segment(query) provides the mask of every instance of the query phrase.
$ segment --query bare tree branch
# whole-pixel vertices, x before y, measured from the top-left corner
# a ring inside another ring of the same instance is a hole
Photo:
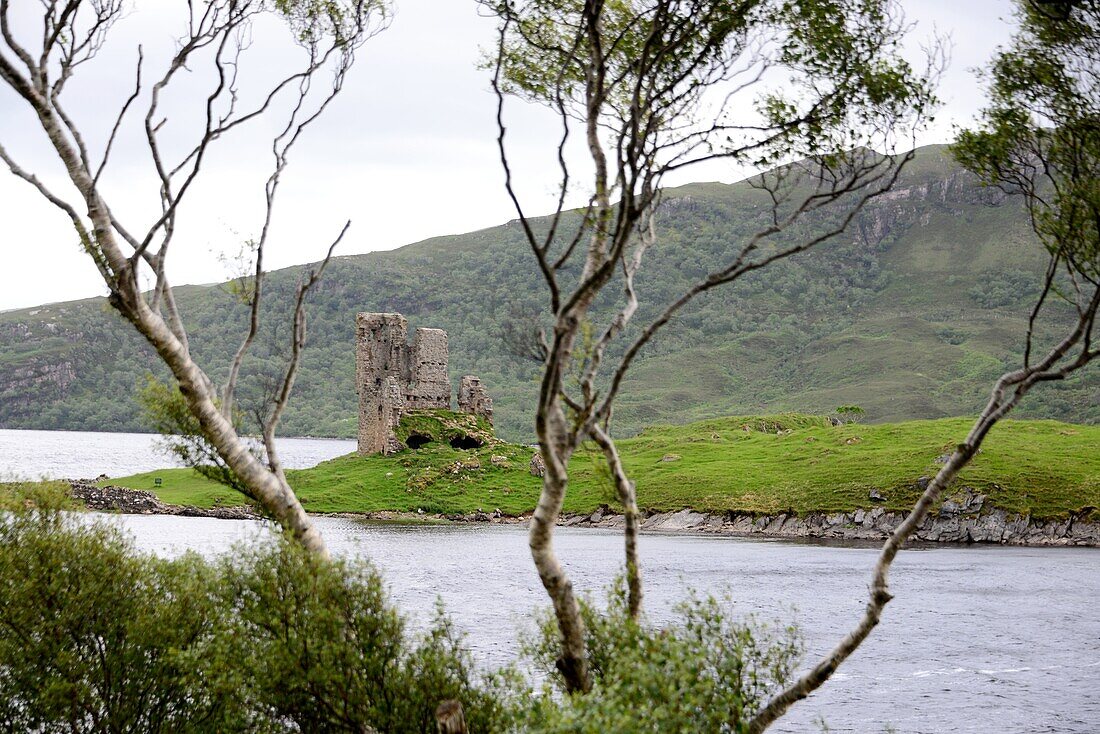
[[[991,104],[983,113],[981,129],[962,132],[953,149],[957,159],[987,183],[1024,198],[1032,229],[1049,254],[1037,301],[1030,311],[1021,368],[1003,374],[994,385],[988,402],[965,438],[921,495],[911,512],[885,543],[874,570],[867,607],[858,622],[832,652],[770,700],[749,725],[748,732],[761,733],[795,703],[819,688],[873,630],[891,598],[887,575],[898,552],[960,472],[977,453],[990,430],[1037,384],[1062,380],[1089,365],[1098,354],[1091,346],[1100,299],[1095,275],[1100,267],[1100,221],[1085,213],[1090,208],[1100,211],[1100,193],[1095,186],[1100,170],[1100,138],[1094,119],[1100,103],[1100,86],[1080,87],[1073,82],[1074,60],[1085,59],[1091,68],[1100,63],[1100,6],[1094,3],[1068,4],[1067,15],[1060,20],[1022,6],[1017,13],[1022,26],[1009,49],[1001,51],[993,64]],[[1069,299],[1076,317],[1070,329],[1037,361],[1033,361],[1038,319],[1057,288],[1060,273],[1073,289]],[[1072,25],[1061,22],[1073,16]],[[1042,118],[1033,113],[1042,108]]]
[[[319,12],[293,4],[271,4],[257,0],[212,0],[197,6],[189,2],[186,30],[160,79],[149,89],[143,134],[160,185],[161,213],[139,238],[116,217],[99,187],[127,112],[143,96],[144,55],[139,48],[134,90],[121,106],[95,167],[79,123],[68,114],[59,99],[79,67],[95,58],[122,10],[122,0],[94,0],[91,17],[80,14],[83,2],[43,2],[39,60],[12,33],[8,0],[0,0],[0,78],[28,104],[78,196],[79,205],[56,195],[0,148],[0,157],[9,168],[70,218],[109,290],[109,302],[144,336],[170,370],[204,440],[237,487],[255,500],[314,553],[327,555],[324,543],[285,478],[274,450],[266,467],[237,432],[231,405],[224,405],[212,382],[190,355],[186,331],[167,274],[166,262],[181,202],[200,174],[208,147],[230,130],[274,113],[288,89],[295,92],[287,118],[273,142],[274,170],[266,183],[266,205],[260,252],[271,225],[275,191],[294,143],[339,92],[359,46],[386,24],[386,0],[337,0]],[[247,48],[250,22],[268,12],[285,19],[295,43],[302,49],[306,62],[261,95],[259,105],[243,112],[236,111],[241,53]],[[158,114],[159,98],[182,69],[195,69],[204,57],[217,84],[204,100],[205,119],[196,142],[175,166],[166,165],[160,140],[167,120]],[[300,286],[294,314],[293,355],[283,377],[264,437],[273,448],[274,430],[290,396],[305,337],[305,298],[327,265],[346,225],[318,269]],[[311,80],[325,70],[332,72],[331,85],[318,96]],[[147,296],[139,286],[144,268],[157,277],[153,292]],[[262,260],[258,259],[257,284],[263,277]],[[4,48],[19,61],[10,62]]]
[[[1088,339],[1094,325],[1100,301],[1100,290],[1096,290],[1073,329],[1038,362],[1004,374],[997,382],[986,406],[963,442],[957,445],[950,458],[928,485],[907,517],[894,531],[884,545],[874,569],[867,608],[859,622],[832,651],[807,672],[774,697],[751,721],[748,730],[751,734],[763,732],[793,705],[819,688],[858,647],[880,621],[883,610],[893,597],[889,592],[888,579],[889,570],[899,550],[924,520],[943,492],[977,453],[990,429],[1010,412],[1033,386],[1042,382],[1060,380],[1089,364],[1095,355],[1086,344],[1077,357],[1059,366],[1064,357],[1075,347]]]
[[[352,225],[349,219],[329,247],[325,257],[316,269],[311,270],[297,288],[295,306],[292,317],[293,331],[291,342],[291,352],[280,384],[267,420],[262,423],[262,433],[270,469],[278,474],[285,480],[282,467],[277,455],[275,440],[275,432],[282,415],[289,403],[306,338],[306,299],[311,289],[321,278],[331,259],[336,248]]]
[[[907,159],[843,152],[875,140],[884,145],[897,123],[919,124],[930,98],[928,79],[915,76],[891,51],[903,30],[890,11],[842,1],[831,4],[835,18],[799,4],[702,0],[655,0],[643,3],[482,1],[500,20],[493,85],[497,98],[498,143],[507,191],[547,287],[552,326],[547,333],[535,426],[546,470],[539,502],[530,525],[530,545],[535,566],[554,606],[563,645],[558,663],[567,691],[584,692],[592,685],[585,655],[583,626],[571,585],[552,547],[552,533],[567,491],[569,459],[584,440],[595,440],[609,463],[628,522],[625,551],[631,614],[640,614],[642,591],[636,553],[637,509],[634,486],[619,461],[610,430],[612,406],[627,371],[642,347],[695,296],[810,248],[842,232],[861,207],[892,184]],[[634,284],[649,245],[659,237],[655,223],[664,175],[709,159],[774,169],[760,184],[772,199],[772,212],[757,234],[733,248],[727,263],[668,304],[658,318],[631,337],[624,356],[606,373],[607,350],[624,335],[639,306]],[[504,107],[508,95],[539,103],[558,115],[563,133],[556,146],[562,177],[546,238],[530,223],[516,192],[505,140]],[[585,155],[592,170],[588,203],[571,234],[561,233],[566,192],[573,182],[564,148],[573,124],[583,127]],[[762,84],[770,71],[790,74],[795,86],[806,91],[807,102],[800,105]],[[775,238],[811,214],[826,221],[819,235],[781,244]],[[608,318],[592,313],[596,298],[611,282],[622,283],[622,300]],[[584,258],[579,278],[562,278],[560,272],[573,257]],[[561,255],[549,256],[558,239]],[[755,110],[747,95],[759,95]]]

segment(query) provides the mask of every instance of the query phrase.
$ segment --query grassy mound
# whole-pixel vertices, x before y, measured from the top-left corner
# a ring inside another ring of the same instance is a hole
[[[967,434],[969,418],[870,425],[833,425],[824,417],[789,414],[774,416],[727,417],[680,426],[655,426],[618,443],[626,468],[637,484],[640,507],[651,510],[678,510],[686,507],[712,512],[848,511],[878,505],[894,511],[909,508],[919,495],[918,478],[935,474],[941,458]],[[353,454],[322,463],[313,468],[286,472],[307,510],[317,512],[423,511],[427,513],[465,513],[479,510],[519,514],[533,510],[541,482],[528,472],[533,449],[492,440],[475,449],[453,448],[448,441],[436,441],[389,456],[360,457]],[[1100,428],[1047,421],[1005,421],[993,430],[983,449],[958,482],[988,495],[986,505],[1049,519],[1100,506]],[[171,469],[107,481],[113,485],[154,491],[166,502],[204,506],[241,504],[240,496],[185,469]],[[585,449],[573,458],[565,512],[591,512],[601,504],[615,505],[605,465],[597,451]],[[874,490],[886,499],[872,504],[869,495]],[[162,487],[154,487],[154,477],[162,478]]]
[[[410,448],[420,448],[431,443],[446,443],[454,448],[473,449],[502,443],[495,436],[491,425],[483,418],[471,414],[440,410],[420,410],[404,414],[395,433],[399,441]]]

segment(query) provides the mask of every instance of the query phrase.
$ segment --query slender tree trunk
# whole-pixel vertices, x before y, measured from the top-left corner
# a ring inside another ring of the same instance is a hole
[[[793,704],[805,698],[827,681],[841,664],[858,648],[880,621],[884,608],[893,598],[888,589],[888,572],[896,555],[910,535],[924,519],[945,488],[951,484],[959,472],[970,461],[978,446],[967,443],[959,446],[926,489],[908,516],[895,530],[885,544],[875,567],[868,602],[863,616],[856,627],[824,658],[792,685],[773,698],[761,712],[750,721],[748,734],[760,734],[786,713]]]
[[[31,102],[49,138],[86,205],[87,213],[93,227],[95,241],[87,244],[95,249],[108,269],[107,284],[111,289],[110,304],[131,322],[155,349],[179,383],[181,392],[208,439],[228,466],[248,488],[254,499],[311,552],[327,557],[328,553],[320,534],[289,487],[259,462],[229,422],[216,406],[214,389],[210,380],[192,359],[187,348],[161,316],[150,308],[141,291],[135,270],[136,264],[123,255],[105,204],[90,173],[84,167],[79,156],[62,131],[55,113],[35,91],[29,89]]]
[[[888,586],[888,574],[895,557],[906,541],[927,516],[944,491],[977,453],[990,430],[1011,411],[1034,385],[1041,381],[1059,380],[1088,364],[1099,354],[1090,349],[1089,343],[1096,315],[1100,307],[1100,289],[1096,289],[1085,307],[1080,309],[1076,327],[1044,356],[1040,362],[1003,375],[995,385],[988,403],[963,442],[958,445],[947,462],[924,491],[909,514],[885,542],[874,570],[868,603],[861,619],[831,653],[817,663],[813,668],[771,699],[749,724],[749,734],[760,734],[785,713],[795,703],[805,698],[827,681],[843,661],[853,653],[879,623],[884,608],[892,599]],[[1085,346],[1076,360],[1061,368],[1056,367],[1070,350],[1083,341]]]
[[[541,453],[546,468],[543,480],[543,488],[530,525],[529,542],[532,558],[541,581],[552,602],[561,635],[562,650],[556,664],[565,682],[566,690],[570,692],[587,692],[591,687],[585,644],[585,628],[572,583],[558,559],[553,547],[553,532],[561,511],[568,482],[567,465],[570,453],[567,442],[565,419],[559,400],[555,397],[537,421]]]
[[[643,592],[637,546],[639,518],[634,482],[628,478],[614,443],[604,430],[596,426],[592,432],[592,436],[604,453],[610,467],[615,484],[617,495],[624,512],[624,521],[625,568],[628,594],[628,609],[632,618],[637,619],[640,615],[642,606]]]
[[[205,435],[228,466],[246,486],[263,508],[311,552],[327,557],[328,553],[320,534],[291,489],[282,479],[259,461],[216,405],[210,382],[160,316],[149,309],[136,287],[131,287],[127,306],[124,313],[153,346],[164,362],[169,366],[192,413],[197,417]]]

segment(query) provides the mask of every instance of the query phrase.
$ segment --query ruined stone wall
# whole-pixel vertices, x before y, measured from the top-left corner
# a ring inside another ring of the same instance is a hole
[[[359,313],[357,317],[356,381],[359,398],[358,452],[363,455],[392,453],[404,448],[395,435],[401,416],[411,410],[439,409],[450,410],[451,392],[448,369],[449,354],[447,333],[441,329],[417,328],[412,345],[408,344],[408,322],[401,314],[383,313]],[[464,376],[459,395],[459,410],[492,419],[492,402],[477,377]]]
[[[399,314],[371,313],[360,313],[357,317],[357,379],[360,386],[369,378],[373,380],[375,385],[380,385],[384,375],[394,375],[403,381],[407,380],[408,373],[407,346],[408,321]]]
[[[399,314],[360,313],[357,317],[357,345],[356,364],[357,388],[359,395],[359,417],[358,450],[360,454],[390,453],[397,448],[394,433],[404,407],[404,392],[409,380],[409,349],[407,343],[407,320]]]
[[[493,407],[492,399],[488,395],[483,385],[478,377],[470,375],[465,375],[461,379],[458,395],[458,411],[483,417],[492,425]]]
[[[447,335],[443,329],[417,328],[413,345],[409,353],[409,385],[406,402],[409,409],[450,409],[450,386],[448,370],[449,357]]]

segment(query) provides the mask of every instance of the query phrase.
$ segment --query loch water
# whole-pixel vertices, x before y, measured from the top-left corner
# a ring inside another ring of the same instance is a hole
[[[1020,734],[1042,732],[1097,734],[1100,726],[1100,552],[1094,549],[943,546],[901,553],[890,579],[895,596],[876,631],[822,690],[797,706],[773,731],[792,733],[823,731],[820,721],[832,732],[923,734],[954,732]],[[333,553],[368,558],[382,570],[394,602],[416,622],[425,623],[438,597],[463,631],[477,660],[488,667],[513,661],[520,632],[532,629],[532,613],[547,601],[530,561],[524,528],[515,525],[409,526],[320,517],[317,522]],[[853,624],[864,607],[875,548],[650,533],[640,539],[647,612],[654,621],[666,620],[689,591],[729,596],[735,615],[754,614],[760,621],[795,622],[801,629],[810,662],[828,651]],[[257,523],[162,516],[115,516],[143,549],[166,557],[190,549],[206,554],[224,553],[234,542],[253,542],[265,532]],[[554,542],[578,590],[598,598],[620,567],[622,541],[614,530],[561,528]]]
[[[773,730],[787,733],[830,732],[922,734],[953,732],[1095,734],[1100,731],[1100,550],[1084,548],[1029,548],[943,545],[902,551],[890,576],[894,598],[871,636],[823,689],[799,704]],[[533,612],[547,602],[530,560],[524,528],[515,525],[423,526],[391,525],[320,516],[317,522],[333,553],[367,558],[381,569],[395,604],[418,625],[426,622],[438,597],[463,631],[478,662],[488,667],[509,662],[516,656],[518,634],[532,627]],[[656,622],[668,619],[689,590],[729,596],[735,614],[798,625],[805,641],[807,664],[828,651],[863,612],[876,547],[680,535],[645,534],[640,544],[648,616]],[[0,473],[75,477],[131,473],[166,465],[164,457],[140,452],[154,438],[122,434],[84,434],[30,431],[0,431]],[[190,549],[208,555],[224,554],[237,542],[261,542],[269,531],[258,522],[160,516],[101,515],[88,517],[122,525],[143,551],[169,557]],[[561,528],[554,543],[579,592],[598,597],[620,567],[622,536],[609,530]],[[293,440],[301,454],[292,460],[300,466],[352,451],[352,443]]]
[[[162,436],[155,434],[0,429],[0,479],[90,479],[105,474],[110,477],[119,477],[180,465],[176,459],[163,449]],[[355,442],[348,440],[305,438],[277,438],[276,442],[281,460],[286,468],[308,468],[322,461],[355,451]]]

